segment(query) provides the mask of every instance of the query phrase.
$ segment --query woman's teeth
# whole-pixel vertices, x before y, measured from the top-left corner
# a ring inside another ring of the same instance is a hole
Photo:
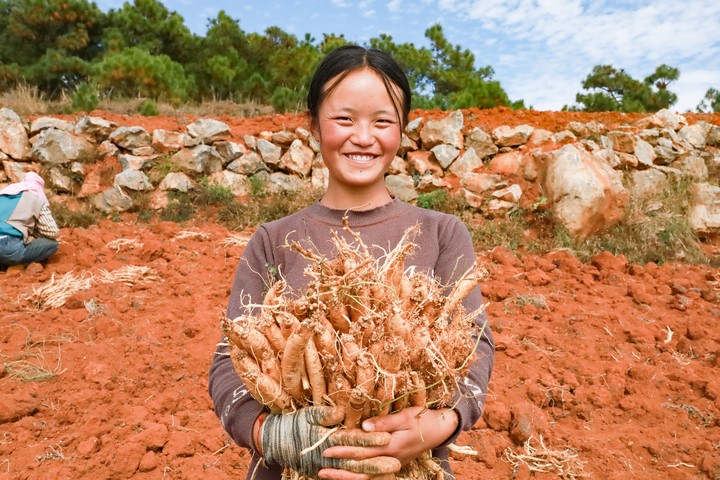
[[[361,162],[368,162],[372,160],[373,160],[374,156],[372,155],[357,155],[349,154],[351,155],[347,155],[347,157],[354,161]]]

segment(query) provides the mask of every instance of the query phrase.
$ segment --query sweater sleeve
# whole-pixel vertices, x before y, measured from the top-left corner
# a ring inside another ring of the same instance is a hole
[[[40,211],[35,228],[38,235],[46,238],[55,239],[58,235],[59,229],[49,207],[49,203],[44,203]]]
[[[479,335],[474,335],[476,342],[476,359],[470,366],[467,375],[460,384],[460,393],[456,399],[454,407],[459,417],[459,425],[456,431],[441,447],[453,442],[462,431],[470,429],[481,416],[494,363],[494,344],[487,315],[484,311],[476,319]],[[452,284],[473,265],[476,260],[471,238],[466,226],[454,217],[440,234],[440,250],[436,270],[436,274],[444,284]],[[476,287],[463,301],[463,305],[469,313],[480,308],[483,304],[480,288]]]
[[[209,377],[209,393],[214,405],[214,409],[222,425],[234,442],[256,454],[258,453],[252,438],[253,425],[264,407],[251,396],[236,372],[228,354],[229,350],[224,336],[218,345],[211,365]],[[244,305],[261,303],[267,280],[266,272],[272,269],[272,249],[266,232],[261,226],[248,243],[236,271],[227,311],[227,316],[231,319],[248,312]]]

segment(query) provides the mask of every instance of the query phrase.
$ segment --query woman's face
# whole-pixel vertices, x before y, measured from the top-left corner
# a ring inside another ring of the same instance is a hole
[[[384,174],[397,153],[401,138],[401,129],[395,106],[381,78],[370,69],[360,69],[347,75],[324,100],[318,111],[318,119],[314,124],[313,133],[320,142],[322,157],[329,171],[328,194],[335,196],[339,194],[351,198],[356,198],[360,195],[381,196],[388,197],[384,182]]]

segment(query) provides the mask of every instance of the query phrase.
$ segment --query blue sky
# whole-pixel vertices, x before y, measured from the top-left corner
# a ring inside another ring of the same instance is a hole
[[[636,79],[643,79],[664,63],[681,69],[680,79],[669,87],[679,98],[673,109],[680,112],[693,111],[709,87],[720,89],[720,0],[359,0],[327,0],[239,1],[163,0],[165,7],[183,16],[186,25],[196,34],[205,35],[208,20],[222,10],[238,21],[245,32],[261,32],[274,25],[301,38],[308,32],[319,41],[325,33],[342,34],[351,41],[362,43],[382,33],[391,35],[396,43],[409,42],[419,46],[430,46],[423,33],[432,24],[440,22],[449,41],[474,52],[477,66],[491,65],[495,71],[494,79],[500,81],[512,100],[522,99],[537,110],[559,110],[564,105],[573,103],[582,81],[597,64],[608,64],[622,68]],[[104,10],[123,6],[121,0],[102,0],[95,2]]]

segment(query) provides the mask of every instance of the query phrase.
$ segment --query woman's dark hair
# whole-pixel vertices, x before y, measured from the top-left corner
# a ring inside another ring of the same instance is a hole
[[[308,113],[313,124],[317,121],[320,107],[323,102],[343,79],[352,72],[364,68],[368,68],[372,70],[382,79],[386,89],[391,98],[400,123],[401,131],[407,125],[411,102],[411,91],[407,78],[402,69],[392,57],[378,49],[361,47],[356,45],[344,45],[330,52],[322,61],[316,70],[310,84],[307,99]],[[398,99],[398,93],[393,86],[398,87],[403,97]],[[332,84],[328,85],[332,79],[336,79]],[[398,105],[402,107],[402,113],[398,109]]]

